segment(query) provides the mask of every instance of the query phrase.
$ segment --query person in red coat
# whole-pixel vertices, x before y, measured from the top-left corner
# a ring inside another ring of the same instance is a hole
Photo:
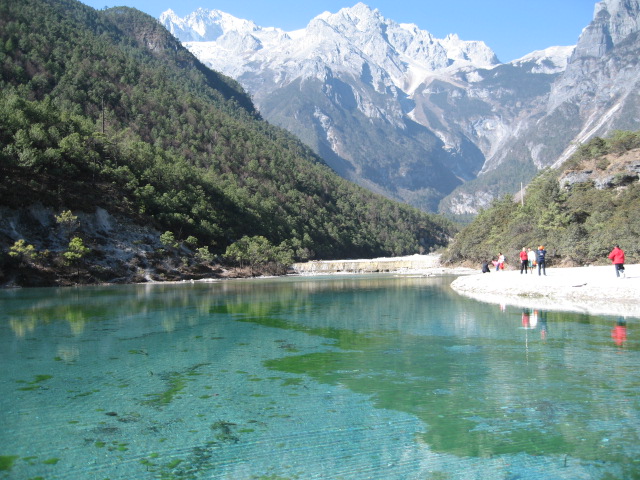
[[[526,247],[523,247],[522,250],[519,255],[521,260],[521,269],[520,273],[522,274],[524,270],[524,274],[528,273],[528,255],[526,249]]]
[[[624,266],[625,258],[625,254],[623,250],[622,250],[617,244],[608,256],[608,257],[612,262],[615,268],[617,278],[622,274],[623,279],[625,276],[625,270]]]

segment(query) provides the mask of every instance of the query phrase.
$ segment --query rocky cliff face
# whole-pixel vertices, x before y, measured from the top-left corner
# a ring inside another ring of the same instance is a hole
[[[596,3],[593,22],[583,30],[573,58],[593,57],[598,58],[602,57],[626,40],[628,36],[640,30],[640,8],[637,0],[604,0]]]
[[[144,281],[145,271],[151,268],[151,255],[154,250],[161,247],[159,240],[159,233],[150,228],[140,227],[124,219],[117,219],[101,208],[92,213],[79,213],[73,230],[66,229],[55,221],[59,213],[38,203],[19,209],[0,207],[0,240],[3,244],[12,245],[15,238],[23,239],[28,245],[32,245],[37,253],[33,261],[23,261],[20,267],[15,260],[13,266],[7,257],[5,267],[0,269],[0,285],[40,286],[63,285],[77,283],[118,282]],[[81,233],[91,251],[92,274],[83,268],[85,278],[73,278],[76,272],[75,268],[65,268],[54,257],[67,250],[70,237]]]
[[[466,42],[453,35],[441,40],[413,25],[397,24],[363,4],[315,17],[304,30],[290,32],[256,26],[253,22],[236,19],[221,12],[200,10],[182,19],[169,11],[160,19],[202,62],[237,79],[252,95],[265,119],[291,130],[324,157],[338,173],[366,187],[425,209],[472,214],[497,195],[518,190],[520,183],[529,181],[538,169],[561,161],[571,154],[573,144],[618,128],[639,129],[638,100],[638,0],[605,0],[596,4],[594,20],[584,31],[576,47],[553,47],[502,65],[483,42]]]
[[[499,118],[486,117],[481,123],[503,132],[492,137],[488,132],[480,136],[486,140],[485,162],[477,178],[459,187],[441,202],[441,210],[457,213],[473,213],[485,206],[498,194],[517,191],[520,182],[526,183],[537,170],[549,166],[559,166],[575,152],[577,146],[595,136],[606,136],[613,130],[636,130],[640,128],[640,100],[639,96],[640,67],[638,63],[640,51],[639,30],[640,14],[638,0],[605,0],[596,4],[593,22],[585,28],[575,48],[568,52],[565,69],[556,69],[556,77],[546,76],[547,86],[540,81],[531,84],[530,97],[524,96],[522,91],[517,92],[512,111],[502,114],[507,103],[502,95],[494,111],[500,112]],[[525,57],[513,64],[529,65],[531,75],[539,70],[541,62],[533,62]],[[505,68],[500,65],[491,71],[497,73]],[[520,77],[521,85],[531,77]],[[494,88],[492,98],[499,98]]]
[[[244,272],[233,271],[227,272],[217,265],[189,264],[184,258],[194,255],[182,245],[178,248],[168,248],[160,242],[160,232],[149,226],[142,226],[123,216],[111,214],[99,207],[92,212],[73,212],[77,219],[72,229],[66,228],[56,221],[56,216],[61,213],[40,204],[33,204],[17,209],[0,206],[0,244],[9,246],[15,244],[14,239],[22,239],[27,244],[33,246],[35,253],[32,258],[15,259],[8,256],[0,257],[0,287],[65,286],[80,284],[113,283],[125,283],[187,280],[233,276],[243,276]],[[67,264],[63,259],[63,252],[68,250],[69,241],[72,236],[80,237],[89,251],[86,257],[74,264]]]
[[[622,154],[610,154],[600,158],[581,162],[578,168],[574,168],[568,169],[562,173],[559,180],[561,185],[565,187],[570,187],[577,184],[586,183],[592,184],[599,190],[611,188],[617,188],[626,186],[640,181],[640,149],[634,149]]]
[[[640,115],[638,99],[638,86],[640,82],[640,42],[638,37],[640,29],[640,6],[638,0],[608,0],[597,3],[593,22],[584,30],[564,73],[553,86],[548,103],[548,116],[564,108],[573,107],[578,110],[581,124],[579,134],[574,140],[582,142],[596,134],[600,135],[616,128],[637,128]],[[574,149],[576,145],[568,145],[568,149],[557,159],[562,162]]]

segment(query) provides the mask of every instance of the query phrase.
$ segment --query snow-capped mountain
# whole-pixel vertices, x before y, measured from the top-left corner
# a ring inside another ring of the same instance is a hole
[[[170,26],[170,32],[177,38],[184,42],[189,40],[194,41],[214,41],[226,32],[239,31],[248,33],[260,29],[251,21],[239,19],[228,14],[217,10],[212,11],[200,9],[183,19],[176,15],[173,10],[169,9],[161,15],[160,20],[164,25]]]
[[[190,49],[203,63],[236,79],[248,90],[265,118],[291,130],[312,146],[342,175],[370,188],[434,211],[440,198],[467,179],[473,178],[482,166],[482,154],[473,151],[465,158],[452,160],[440,137],[447,136],[428,130],[413,117],[414,105],[410,95],[428,79],[447,77],[463,69],[491,68],[499,63],[493,51],[482,42],[462,40],[454,34],[441,40],[411,24],[400,24],[384,18],[379,11],[360,3],[333,14],[325,12],[312,19],[305,29],[289,32],[274,28],[262,28],[249,21],[234,19],[223,12],[200,9],[181,19],[169,10],[159,20]],[[470,142],[470,150],[477,150]]]
[[[312,19],[305,29],[289,32],[233,17],[223,12],[200,9],[181,19],[169,9],[159,20],[205,64],[238,80],[250,93],[265,119],[291,130],[311,146],[341,175],[376,191],[428,210],[436,210],[444,197],[441,207],[450,212],[472,213],[495,196],[514,189],[523,181],[528,181],[539,168],[556,162],[584,128],[580,125],[558,126],[553,113],[571,109],[565,104],[588,103],[589,96],[605,86],[606,78],[584,84],[588,77],[607,70],[602,62],[627,44],[637,45],[638,19],[637,0],[606,0],[596,3],[594,21],[584,31],[577,46],[551,47],[506,64],[501,64],[488,46],[478,41],[465,41],[452,34],[441,40],[412,24],[398,24],[362,3],[335,13],[325,12]],[[588,133],[602,134],[616,122],[609,122],[601,128],[589,129]],[[638,76],[638,68],[627,64],[629,77]],[[589,75],[585,75],[584,58],[591,58]],[[549,128],[540,125],[540,118],[548,118]],[[628,81],[617,91],[631,88]]]
[[[223,12],[200,9],[182,19],[170,10],[161,15],[160,21],[205,63],[237,78],[265,70],[277,72],[276,85],[282,86],[296,79],[325,78],[325,66],[333,71],[359,76],[366,65],[375,66],[370,83],[381,92],[391,85],[409,93],[430,72],[456,70],[464,66],[487,67],[498,64],[495,54],[482,42],[464,42],[454,34],[440,40],[413,24],[398,24],[381,16],[379,12],[360,3],[351,8],[344,8],[334,15],[326,11],[312,20],[305,29],[289,32],[274,28],[262,28],[249,21],[237,19]]]
[[[576,46],[554,46],[543,50],[538,50],[530,53],[518,59],[511,61],[510,64],[517,67],[530,67],[529,71],[533,73],[552,74],[561,73],[566,69],[569,59]]]

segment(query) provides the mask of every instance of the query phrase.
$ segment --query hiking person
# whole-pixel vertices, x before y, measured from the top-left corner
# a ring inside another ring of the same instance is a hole
[[[621,277],[626,278],[624,265],[625,259],[625,254],[623,250],[618,246],[620,245],[615,245],[615,246],[608,256],[608,257],[612,262],[615,268],[617,278],[618,277],[623,276]]]

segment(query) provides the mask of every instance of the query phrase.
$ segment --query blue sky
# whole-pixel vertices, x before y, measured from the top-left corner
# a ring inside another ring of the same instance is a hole
[[[507,62],[531,52],[551,46],[575,44],[583,28],[591,22],[596,0],[379,0],[362,0],[372,8],[377,8],[384,17],[400,23],[414,23],[438,38],[443,38],[450,33],[456,33],[464,40],[482,40],[495,52],[501,61]],[[156,18],[164,11],[171,8],[180,16],[185,16],[200,7],[220,10],[241,18],[252,20],[262,27],[278,27],[288,31],[305,27],[311,19],[324,11],[336,12],[342,8],[354,6],[358,0],[324,0],[311,2],[307,0],[90,0],[82,2],[97,9],[122,5],[136,8]]]

